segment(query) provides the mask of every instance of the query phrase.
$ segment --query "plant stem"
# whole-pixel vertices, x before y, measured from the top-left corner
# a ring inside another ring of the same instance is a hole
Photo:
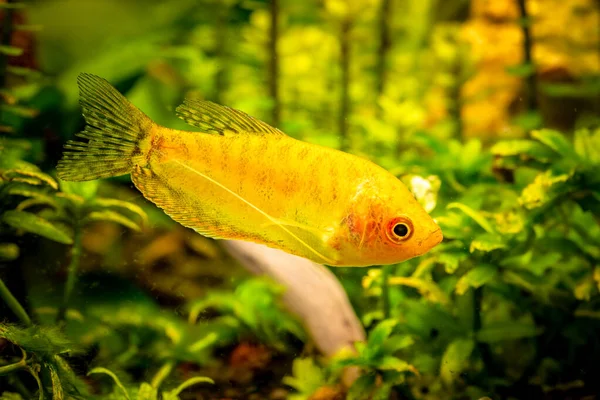
[[[152,388],[158,389],[164,380],[165,379],[169,376],[173,369],[175,365],[176,364],[172,361],[168,361],[162,366],[152,379],[151,384]]]
[[[349,93],[350,77],[350,40],[351,20],[351,16],[346,16],[341,24],[340,35],[340,41],[341,55],[340,59],[341,79],[340,87],[341,86],[339,121],[340,149],[344,151],[348,149],[350,146],[348,134],[348,119],[350,112],[350,97]]]
[[[12,294],[8,288],[7,288],[2,279],[0,279],[0,296],[8,306],[24,325],[29,326],[33,325],[30,318],[25,310],[19,302]]]
[[[20,360],[19,362],[0,367],[0,376],[6,375],[24,368],[28,365],[27,364],[25,360]]]
[[[473,333],[476,334],[480,330],[482,326],[481,317],[482,311],[483,293],[484,287],[480,287],[473,290]],[[480,353],[483,362],[493,375],[496,371],[496,365],[494,364],[492,354],[488,344],[480,342],[477,342],[477,347]]]
[[[76,283],[77,277],[82,251],[82,230],[76,221],[74,227],[74,236],[73,245],[71,249],[71,258],[67,272],[67,280],[65,286],[63,300],[61,307],[57,315],[57,322],[64,321],[66,313],[71,296]]]
[[[391,6],[392,0],[382,0],[379,18],[380,36],[377,67],[377,93],[380,97],[384,93],[387,79],[387,57],[391,47],[390,26],[390,21],[392,18]]]
[[[21,351],[23,355],[22,359],[16,363],[15,363],[0,367],[0,376],[9,374],[18,370],[23,369],[27,367],[27,363],[26,354],[21,348]]]
[[[279,36],[279,0],[270,0],[270,15],[271,19],[270,28],[269,53],[269,89],[271,98],[273,102],[271,121],[274,126],[278,126],[280,122],[280,109],[279,86],[279,61],[277,47]]]
[[[382,278],[383,282],[382,287],[382,304],[384,320],[390,318],[391,314],[391,309],[389,295],[390,289],[389,278],[391,271],[391,266],[387,265],[382,267]]]
[[[532,52],[532,38],[530,28],[531,22],[527,11],[526,0],[517,0],[521,16],[521,24],[523,36],[523,50],[524,64],[529,65],[533,65]],[[535,72],[532,72],[527,78],[527,107],[528,111],[533,111],[537,109],[537,101],[536,96],[537,92],[536,85],[536,79]]]
[[[2,22],[0,20],[1,26],[1,33],[0,42],[2,46],[10,46],[11,42],[12,32],[13,9],[9,7],[2,10],[4,15]],[[8,61],[9,56],[4,54],[0,52],[0,89],[4,89],[6,85],[6,80]],[[2,108],[0,108],[0,122],[2,119]],[[7,0],[8,5],[13,2],[13,0]]]

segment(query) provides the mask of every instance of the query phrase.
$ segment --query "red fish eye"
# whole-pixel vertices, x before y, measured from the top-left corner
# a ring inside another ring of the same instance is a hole
[[[400,216],[393,219],[388,223],[386,231],[387,236],[392,242],[396,243],[400,243],[409,239],[412,235],[414,230],[413,225],[411,221],[408,217],[404,216]]]

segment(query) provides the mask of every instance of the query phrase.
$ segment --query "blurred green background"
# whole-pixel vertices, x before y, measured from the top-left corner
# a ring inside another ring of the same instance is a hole
[[[88,0],[0,1],[0,399],[63,398],[133,399],[482,399],[597,399],[600,350],[600,159],[600,4],[593,0],[270,0]],[[190,130],[173,112],[186,96],[211,100],[246,112],[276,126],[293,137],[354,153],[382,165],[404,181],[443,228],[445,241],[425,256],[392,267],[334,268],[368,337],[335,356],[320,354],[302,319],[290,314],[282,297],[287,289],[274,281],[250,276],[218,243],[177,225],[135,191],[128,177],[78,184],[58,181],[54,171],[64,143],[83,127],[76,78],[83,71],[106,78],[155,121],[172,128]]]

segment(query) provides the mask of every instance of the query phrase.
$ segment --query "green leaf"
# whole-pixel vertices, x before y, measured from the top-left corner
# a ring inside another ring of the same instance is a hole
[[[472,253],[476,251],[486,252],[490,252],[494,250],[506,248],[506,244],[501,236],[497,234],[484,234],[478,236],[471,243],[469,250]]]
[[[530,111],[528,112],[522,113],[518,115],[514,118],[512,122],[526,131],[528,131],[542,127],[543,121],[542,116],[539,112],[535,111]]]
[[[309,395],[313,394],[319,387],[323,386],[326,382],[325,376],[321,368],[314,363],[313,359],[309,358],[297,358],[293,361],[292,370],[293,376],[285,376],[282,381],[285,384],[293,388],[302,394]]]
[[[458,209],[460,210],[471,218],[481,227],[488,233],[496,233],[493,227],[481,213],[481,212],[474,210],[468,206],[457,202],[447,204],[447,209]]]
[[[415,342],[411,336],[407,335],[393,335],[385,341],[384,347],[385,354],[393,354],[398,351],[406,348],[412,346]]]
[[[553,176],[551,171],[546,171],[537,175],[533,182],[523,189],[519,201],[525,208],[530,209],[537,208],[541,206],[554,198],[556,193],[560,193],[564,188],[565,184],[571,178],[571,174],[564,174],[556,176]]]
[[[29,200],[35,200],[24,203],[26,200],[20,203],[17,209],[21,211],[25,208],[35,205],[45,205],[50,206],[56,209],[60,207],[54,197],[49,195],[46,188],[42,188],[22,183],[13,183],[6,192],[9,195],[26,197]]]
[[[349,390],[347,394],[347,400],[361,400],[368,399],[372,391],[374,390],[376,378],[375,374],[368,374],[360,377],[353,383]]]
[[[73,242],[72,238],[60,229],[47,220],[36,215],[25,211],[6,211],[2,217],[2,221],[13,228],[18,229],[41,236],[54,241],[65,244],[72,244]]]
[[[167,392],[163,392],[163,397],[162,395],[163,400],[179,400],[179,396],[182,391],[194,385],[202,383],[207,383],[214,384],[214,382],[211,378],[205,377],[192,377],[181,384],[175,389],[171,391]]]
[[[87,375],[99,374],[103,374],[108,375],[112,379],[123,394],[125,399],[130,400],[130,398],[128,392],[119,379],[113,372],[105,368],[101,367],[97,367],[89,371]]]
[[[509,140],[500,142],[494,145],[490,150],[494,155],[506,157],[509,156],[517,156],[521,158],[531,158],[539,161],[546,162],[552,159],[555,153],[546,146],[538,142],[531,140]]]
[[[47,327],[35,325],[26,328],[22,328],[14,325],[0,324],[0,338],[3,338],[10,342],[19,346],[28,352],[35,353],[39,356],[52,357],[58,354],[75,352],[77,350],[74,344],[62,333],[58,327]]]
[[[367,348],[374,352],[378,352],[382,350],[386,340],[391,334],[394,329],[398,323],[398,321],[394,319],[389,319],[379,322],[376,327],[369,333],[367,343]]]
[[[488,265],[483,265],[472,269],[459,279],[459,281],[457,282],[455,290],[458,295],[463,295],[470,287],[476,288],[480,287],[485,284],[491,281],[495,278],[497,274],[497,270],[494,266]]]
[[[43,76],[41,72],[40,71],[24,67],[16,66],[8,66],[6,71],[14,75],[25,77],[31,79],[38,79],[42,77]]]
[[[9,56],[20,56],[25,52],[22,48],[11,46],[4,45],[0,45],[0,53]]]
[[[445,271],[448,274],[453,274],[457,270],[460,265],[460,263],[467,259],[468,255],[464,252],[456,253],[458,252],[451,252],[445,251],[447,252],[442,252],[437,255],[437,260],[440,264],[444,265]]]
[[[442,358],[440,368],[440,376],[443,382],[448,386],[452,386],[459,376],[462,371],[466,369],[468,361],[475,346],[475,342],[471,339],[460,338],[462,339],[457,339],[450,343],[446,349]]]
[[[597,129],[593,134],[587,129],[580,129],[575,132],[574,147],[577,154],[583,159],[588,161],[593,164],[597,164],[600,163],[600,129]]]
[[[112,208],[117,208],[126,210],[138,216],[142,221],[142,225],[146,225],[148,220],[147,214],[142,208],[135,204],[129,202],[116,199],[102,198],[96,198],[91,200],[88,204],[89,207]]]
[[[60,180],[60,187],[63,192],[74,195],[79,196],[86,200],[91,200],[96,196],[98,188],[99,182],[98,180],[79,182],[73,182]]]
[[[381,370],[394,370],[399,372],[414,371],[414,367],[405,361],[393,356],[384,356],[377,368]]]
[[[52,400],[64,400],[64,394],[63,387],[55,367],[51,364],[46,364],[46,367],[50,373],[51,380],[52,386]]]
[[[39,112],[37,109],[35,109],[18,105],[14,105],[0,104],[0,110],[4,112],[10,113],[19,117],[28,118],[32,118],[37,116]]]
[[[140,387],[137,394],[137,400],[157,400],[158,398],[158,390],[150,385],[149,383],[145,382],[143,382],[140,386]],[[179,396],[175,396],[176,400]]]
[[[564,135],[557,131],[549,129],[542,129],[531,132],[531,136],[547,146],[561,155],[565,157],[577,158],[577,155],[573,147]]]
[[[47,185],[56,190],[58,189],[58,185],[56,181],[50,176],[38,170],[36,166],[31,166],[30,168],[12,169],[2,172],[2,177],[7,180],[17,180],[24,177],[29,178],[34,178],[30,182],[35,185],[39,185],[43,183]]]
[[[103,211],[97,211],[91,212],[81,221],[85,224],[94,221],[114,222],[124,226],[135,231],[142,231],[139,225],[125,216],[117,212],[109,210],[105,210]]]
[[[0,243],[0,261],[10,261],[18,258],[19,256],[19,248],[16,244],[12,243]]]
[[[4,391],[0,396],[0,400],[24,400],[21,396],[21,395],[17,393],[8,392]]]
[[[497,323],[491,324],[479,330],[476,334],[477,341],[488,343],[495,343],[506,340],[514,340],[538,336],[544,330],[532,324],[512,321],[506,321]]]

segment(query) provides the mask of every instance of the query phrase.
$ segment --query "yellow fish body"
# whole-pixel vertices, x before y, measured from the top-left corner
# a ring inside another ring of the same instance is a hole
[[[256,242],[307,258],[318,263],[339,266],[361,266],[396,263],[425,253],[442,240],[441,230],[408,190],[396,177],[369,161],[346,153],[293,139],[275,128],[240,111],[205,101],[188,100],[176,109],[178,116],[203,132],[176,131],[156,124],[129,102],[105,80],[90,74],[81,74],[78,79],[84,116],[88,125],[78,136],[86,141],[69,141],[65,146],[66,150],[57,168],[59,177],[64,180],[81,181],[131,173],[133,182],[145,197],[160,207],[176,221],[208,237]]]

